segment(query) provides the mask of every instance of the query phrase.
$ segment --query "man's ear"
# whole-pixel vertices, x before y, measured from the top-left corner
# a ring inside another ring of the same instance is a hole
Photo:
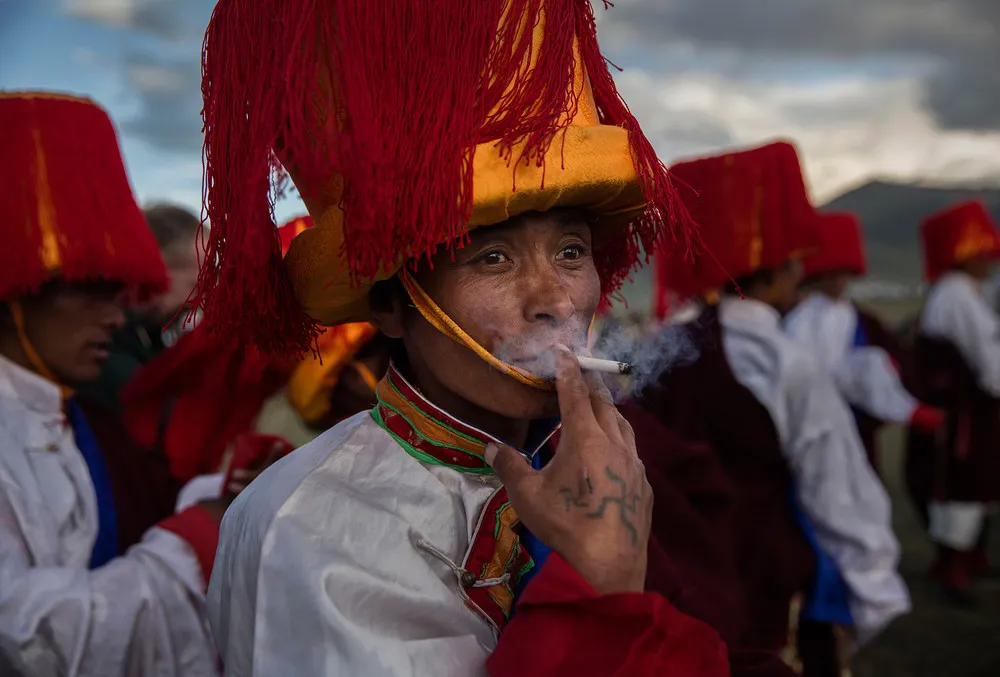
[[[371,310],[373,324],[387,337],[393,339],[401,339],[403,335],[403,298],[401,294],[405,294],[397,280],[393,278],[376,284],[369,293],[369,306]]]

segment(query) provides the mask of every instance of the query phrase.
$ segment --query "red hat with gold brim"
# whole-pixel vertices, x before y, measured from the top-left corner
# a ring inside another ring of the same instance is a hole
[[[689,212],[699,227],[700,246],[688,261],[668,251],[659,253],[658,278],[667,287],[688,295],[724,286],[730,280],[746,276],[763,269],[775,269],[791,258],[804,255],[816,246],[815,215],[806,190],[796,148],[788,142],[773,142],[760,147],[680,162],[671,167],[678,184],[683,184],[682,197]],[[690,267],[690,271],[670,271],[674,267]]]
[[[287,384],[286,397],[290,405],[307,424],[313,425],[324,422],[331,408],[331,397],[342,374],[353,362],[356,355],[379,331],[369,323],[350,323],[344,325],[327,328],[317,337],[313,352],[308,353],[298,362]],[[293,239],[314,225],[310,216],[301,216],[292,219],[277,229],[284,253],[287,251]]]
[[[367,293],[374,282],[393,276],[405,263],[433,253],[440,246],[459,247],[470,229],[496,224],[523,213],[569,206],[586,210],[595,223],[595,254],[605,293],[617,288],[645,251],[653,251],[674,224],[685,247],[688,223],[675,203],[668,174],[619,95],[598,46],[591,0],[329,0],[220,0],[204,43],[207,208],[212,227],[201,287],[208,323],[271,348],[308,347],[316,323],[330,325],[369,319]],[[292,178],[317,226],[295,237],[282,268],[267,192],[270,173],[279,161]]]
[[[38,290],[45,283],[56,278],[67,280],[103,279],[121,282],[142,298],[165,290],[169,280],[157,243],[135,200],[125,171],[113,125],[105,111],[86,98],[42,92],[0,92],[0,147],[3,151],[8,176],[0,182],[0,203],[3,207],[4,246],[0,250],[0,301]]]
[[[848,212],[830,212],[817,214],[816,227],[819,236],[820,244],[813,253],[803,258],[804,276],[808,278],[830,273],[847,273],[859,276],[866,275],[867,265],[863,235],[860,222],[856,214]]]
[[[983,203],[977,200],[957,204],[928,216],[921,225],[920,232],[927,281],[933,282],[946,272],[958,265],[980,257],[1000,258],[1000,238],[995,223]]]

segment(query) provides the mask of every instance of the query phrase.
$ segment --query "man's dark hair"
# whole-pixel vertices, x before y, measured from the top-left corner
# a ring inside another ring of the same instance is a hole
[[[774,280],[774,271],[767,269],[762,269],[735,279],[731,279],[725,284],[724,293],[728,295],[739,295],[760,286],[767,286],[772,284]]]
[[[197,236],[200,220],[198,216],[186,209],[179,206],[168,204],[157,204],[144,209],[144,215],[157,241],[161,251],[165,253],[178,245],[185,245]]]

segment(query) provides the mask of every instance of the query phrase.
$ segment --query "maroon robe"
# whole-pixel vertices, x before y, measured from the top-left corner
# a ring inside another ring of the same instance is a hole
[[[672,368],[640,396],[639,403],[665,426],[689,440],[702,440],[709,445],[724,469],[732,489],[731,526],[734,552],[747,600],[749,624],[735,646],[776,651],[787,644],[791,600],[809,588],[815,571],[815,555],[798,524],[792,502],[793,482],[770,414],[751,392],[737,381],[722,350],[722,337],[716,307],[709,307],[688,328],[701,352],[696,362]],[[659,460],[654,449],[639,449],[654,478]],[[655,525],[655,538],[667,541],[673,537],[670,524]]]
[[[646,589],[658,592],[680,611],[711,626],[727,644],[732,677],[789,677],[794,674],[775,652],[744,642],[751,622],[747,612],[747,600],[739,570],[732,533],[733,507],[732,488],[720,461],[707,445],[686,442],[660,424],[656,417],[633,402],[627,402],[618,408],[635,431],[637,448],[655,497],[648,554]]]
[[[911,496],[926,518],[927,505],[932,500],[974,502],[991,502],[1000,500],[1000,401],[984,391],[958,349],[951,342],[918,335],[913,353],[910,378],[912,392],[920,400],[945,412],[946,422],[943,430],[936,434],[909,428],[908,435],[906,477]]]
[[[868,345],[881,348],[886,352],[896,365],[901,365],[904,360],[903,350],[898,340],[889,329],[885,327],[877,317],[855,306],[859,325],[867,337]],[[874,417],[867,412],[852,407],[859,434],[872,467],[879,473],[880,468],[877,438],[879,430],[885,425],[885,421]]]
[[[110,475],[118,524],[120,554],[139,541],[148,529],[173,514],[180,485],[170,474],[168,461],[164,455],[144,450],[131,439],[123,425],[118,414],[95,399],[78,394],[77,400],[104,456]]]

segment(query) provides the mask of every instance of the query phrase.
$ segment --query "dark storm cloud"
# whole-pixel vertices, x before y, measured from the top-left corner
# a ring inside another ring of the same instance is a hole
[[[69,14],[93,23],[130,30],[133,34],[132,44],[143,46],[142,51],[127,50],[119,66],[121,75],[138,101],[138,114],[119,122],[123,131],[146,142],[157,149],[188,155],[200,152],[202,145],[201,122],[200,63],[202,37],[214,4],[214,0],[120,0],[116,3],[64,0],[64,9]]]
[[[796,58],[813,57],[846,60],[887,56],[912,60],[923,72],[926,104],[945,127],[1000,130],[1000,26],[1000,0],[743,0],[622,0],[606,17],[601,28],[614,37],[616,29],[628,29],[628,35],[642,40],[652,47],[680,41],[702,48],[733,49],[751,56]]]
[[[142,139],[157,149],[186,154],[200,153],[202,145],[202,122],[200,114],[202,103],[200,92],[200,62],[196,60],[169,61],[138,54],[125,56],[123,68],[124,74],[139,102],[139,113],[133,117],[122,121],[121,126],[125,132]]]

